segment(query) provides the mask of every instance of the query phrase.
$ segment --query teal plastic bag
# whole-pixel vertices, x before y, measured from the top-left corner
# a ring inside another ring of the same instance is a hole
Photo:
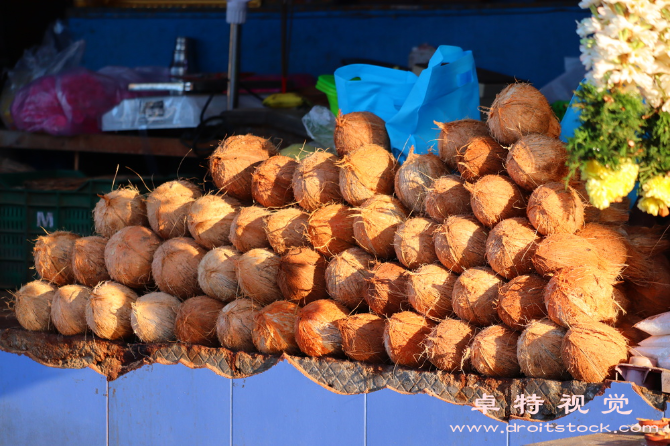
[[[479,88],[474,59],[471,51],[463,51],[460,47],[448,46],[440,46],[429,62],[429,66],[418,76],[410,72],[362,64],[350,65],[339,68],[334,72],[340,109],[344,114],[359,111],[369,111],[385,120],[394,156],[403,162],[411,146],[415,147],[415,153],[427,153],[431,147],[436,150],[437,140],[440,131],[433,121],[446,122],[467,118],[479,119]]]

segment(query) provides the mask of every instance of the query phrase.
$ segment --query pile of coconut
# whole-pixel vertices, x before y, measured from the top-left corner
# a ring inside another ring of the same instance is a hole
[[[670,310],[670,265],[662,254],[670,246],[662,228],[627,227],[628,203],[617,203],[602,212],[592,208],[579,179],[566,183],[566,148],[558,138],[560,125],[544,97],[529,84],[513,84],[504,89],[493,103],[486,122],[467,119],[439,124],[438,153],[416,154],[412,149],[401,166],[392,155],[384,121],[369,112],[338,115],[334,138],[338,155],[319,150],[300,159],[279,155],[270,141],[251,134],[224,139],[211,156],[209,170],[215,186],[209,194],[192,181],[180,180],[162,184],[145,197],[132,188],[121,188],[103,196],[93,212],[96,236],[84,237],[60,231],[39,238],[34,246],[35,267],[40,279],[26,285],[16,293],[16,317],[24,328],[76,336],[89,330],[103,339],[150,342],[179,342],[239,351],[348,358],[353,360],[510,378],[521,376],[598,382],[612,376],[614,365],[627,360],[633,324],[642,318]]]

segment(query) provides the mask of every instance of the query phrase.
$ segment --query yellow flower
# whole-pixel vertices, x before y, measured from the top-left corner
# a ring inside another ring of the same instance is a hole
[[[643,184],[641,188],[642,192],[641,194],[642,198],[638,204],[638,208],[646,212],[655,216],[659,215],[664,216],[668,216],[668,207],[670,207],[670,178],[663,175],[657,175]]]
[[[610,206],[611,202],[617,202],[630,193],[634,188],[639,169],[639,166],[630,159],[622,159],[620,165],[616,171],[604,166],[597,161],[593,160],[588,161],[581,167],[582,178],[586,180],[585,186],[591,202],[597,209],[604,209]]]

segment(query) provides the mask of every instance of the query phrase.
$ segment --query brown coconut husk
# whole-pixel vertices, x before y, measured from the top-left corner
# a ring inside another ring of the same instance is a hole
[[[626,197],[622,198],[621,202],[611,203],[609,207],[601,210],[592,205],[585,187],[585,181],[571,181],[570,185],[579,195],[582,200],[584,207],[584,219],[586,223],[597,223],[620,226],[627,223],[630,215],[629,209],[630,207],[630,200]]]
[[[307,236],[314,249],[325,256],[330,257],[352,247],[356,246],[353,225],[356,211],[348,206],[341,204],[332,204],[323,207],[312,213],[308,221]]]
[[[570,328],[564,338],[561,349],[561,355],[569,373],[577,380],[588,382],[601,382],[614,375],[614,368],[617,364],[626,362],[628,358],[628,346],[625,338],[618,330],[603,323],[595,322],[584,324],[576,324]]]
[[[563,142],[558,139],[541,134],[535,133],[523,136],[514,143],[507,154],[506,163],[507,170],[511,178],[521,187],[529,191],[547,183],[560,183],[568,175],[567,160],[567,151]]]
[[[551,116],[549,127],[547,131],[547,136],[551,137],[552,138],[559,138],[560,135],[562,130],[561,127],[560,120],[554,115]]]
[[[292,180],[294,172],[298,165],[297,161],[292,158],[280,155],[276,155],[262,162],[253,173],[251,189],[253,199],[262,206],[270,208],[287,206],[294,201],[294,196],[292,186]]]
[[[73,250],[75,241],[80,237],[70,232],[62,231],[58,231],[37,238],[33,251],[34,262],[36,271],[41,279],[51,282],[58,286],[61,286],[74,283],[75,279],[72,267],[73,259]]]
[[[480,136],[484,137],[489,136],[488,128],[485,122],[472,119],[464,119],[445,123],[434,122],[441,130],[438,140],[438,145],[439,155],[443,162],[452,170],[457,170],[457,154],[460,149],[465,146],[472,137]]]
[[[327,291],[331,298],[352,310],[367,308],[367,304],[364,299],[363,293],[367,285],[367,280],[373,276],[372,270],[375,264],[375,258],[360,248],[356,247],[346,250],[332,257],[328,264],[325,273],[326,285]]]
[[[410,269],[415,269],[422,265],[433,263],[438,260],[435,250],[435,245],[433,236],[438,227],[436,223],[428,218],[416,217],[407,220],[398,227],[393,240],[393,244],[396,256],[403,265]]]
[[[407,270],[395,262],[385,262],[377,265],[373,272],[373,276],[367,280],[367,285],[364,291],[363,296],[371,311],[381,316],[390,316],[393,314],[410,308],[406,293],[408,278]]]
[[[451,303],[454,285],[458,276],[446,269],[442,265],[434,264],[428,264],[422,266],[415,271],[408,273],[407,293],[409,303],[418,313],[435,320],[440,320],[445,318],[453,313],[452,302]]]
[[[280,354],[284,352],[291,355],[295,355],[300,354],[300,350],[295,340],[295,324],[300,307],[296,303],[285,301],[276,301],[257,311],[254,316],[254,326],[252,330],[252,340],[255,347],[259,352],[267,354]]]
[[[389,359],[385,349],[383,340],[385,325],[385,321],[382,317],[369,313],[363,313],[350,316],[336,322],[342,338],[342,345],[345,355],[353,360],[358,361],[376,364],[381,364],[389,362]]]
[[[440,158],[431,153],[420,155],[414,153],[414,147],[411,147],[407,158],[397,171],[395,178],[395,194],[402,203],[411,213],[420,214],[424,212],[424,202],[427,192],[432,186],[434,180],[449,173]]]
[[[130,337],[134,334],[131,324],[131,317],[132,305],[138,299],[138,295],[131,289],[119,283],[108,281],[98,284],[91,292],[85,310],[86,321],[89,328],[100,338],[111,340],[116,340]]]
[[[354,206],[359,206],[365,201],[373,196],[378,194],[391,195],[394,190],[394,181],[397,164],[395,158],[383,147],[373,144],[366,144],[345,155],[338,164],[340,168],[339,175],[339,185],[342,196],[348,203]]]
[[[657,256],[650,259],[648,274],[649,280],[645,283],[637,281],[626,281],[626,293],[631,301],[635,302],[635,307],[636,313],[643,317],[648,317],[659,314],[663,312],[670,311],[670,301],[667,296],[670,296],[670,262],[663,256]]]
[[[326,289],[325,272],[327,265],[325,258],[315,251],[307,247],[293,248],[280,259],[279,268],[276,281],[281,293],[285,299],[303,305],[319,299],[324,299],[328,297]]]
[[[51,321],[58,332],[64,335],[74,335],[86,333],[87,327],[85,311],[87,302],[90,296],[91,289],[85,286],[77,285],[67,285],[58,289],[54,295],[51,304]]]
[[[386,322],[383,339],[385,349],[390,359],[396,364],[408,367],[416,368],[420,368],[426,365],[427,359],[425,342],[433,329],[437,324],[429,319],[423,316],[410,311],[404,311],[392,315]]]
[[[635,327],[637,323],[643,320],[643,318],[636,314],[628,313],[619,319],[619,320],[615,326],[618,331],[627,339],[629,345],[638,345],[642,340],[648,338],[649,334]]]
[[[164,292],[180,298],[184,299],[203,293],[198,283],[198,265],[207,252],[192,239],[179,237],[166,241],[156,250],[152,264],[152,274],[159,289]]]
[[[177,180],[164,183],[159,186],[148,195],[146,202],[148,220],[152,230],[164,239],[176,237],[182,237],[188,234],[187,221],[191,206],[196,200],[202,196],[202,192],[196,185],[184,180]]]
[[[236,267],[236,260],[242,254],[231,246],[221,246],[206,253],[203,257],[198,266],[198,283],[203,292],[210,297],[220,300],[225,303],[229,302],[237,296],[238,285],[235,271]]]
[[[471,371],[469,345],[476,332],[476,328],[465,321],[447,318],[439,323],[430,333],[425,342],[427,359],[438,368],[445,371],[452,372],[460,371],[467,372]]]
[[[187,219],[187,225],[190,234],[198,244],[208,249],[212,249],[219,246],[230,244],[229,234],[232,223],[241,205],[239,201],[231,197],[211,195],[206,195],[194,201],[190,208]]]
[[[558,233],[574,233],[584,226],[584,209],[582,201],[576,191],[570,187],[566,187],[564,183],[545,183],[535,189],[529,198],[527,211],[528,219],[541,235],[548,235]]]
[[[470,203],[471,198],[470,193],[465,187],[463,179],[456,175],[446,175],[435,180],[426,195],[424,203],[425,211],[431,218],[440,223],[449,216],[451,215],[472,214],[472,209]]]
[[[531,133],[539,133],[544,134],[548,133],[554,114],[546,98],[532,85],[525,83],[515,83],[508,86],[497,95],[488,113],[487,125],[492,136],[503,145],[510,145],[514,143],[524,135]],[[552,128],[552,135],[556,130]]]
[[[506,284],[498,289],[499,297],[497,310],[500,318],[508,327],[521,332],[532,321],[546,317],[546,307],[544,301],[544,290],[549,280],[535,274],[529,274],[515,277]]]
[[[349,310],[337,302],[327,299],[321,299],[309,303],[299,311],[295,324],[295,339],[301,351],[309,356],[317,357],[328,356],[343,357],[342,338],[336,322],[348,316]]]
[[[309,246],[309,241],[307,235],[307,231],[309,214],[297,208],[284,208],[264,217],[264,228],[268,241],[275,252],[280,255],[285,254],[290,248],[294,247]]]
[[[377,195],[368,199],[357,210],[353,220],[354,237],[358,245],[379,259],[387,259],[395,256],[394,239],[397,228],[407,219],[407,211],[399,201],[387,195]]]
[[[270,210],[256,206],[242,207],[231,222],[229,238],[232,245],[241,252],[245,252],[257,248],[271,248],[265,232],[264,225],[264,218],[270,215]]]
[[[333,135],[334,139],[335,147],[339,156],[343,156],[366,144],[373,144],[378,145],[390,152],[390,140],[385,125],[385,121],[377,116],[370,112],[354,112],[343,115],[340,110],[337,116],[335,130]]]
[[[495,140],[489,136],[475,136],[469,140],[458,152],[457,159],[458,169],[462,177],[466,180],[470,181],[475,180],[485,175],[494,174],[499,174],[505,170],[504,163],[508,152]]]
[[[140,194],[138,189],[132,186],[117,189],[101,196],[93,211],[93,215],[95,232],[106,238],[108,238],[121,229],[128,226],[149,226],[146,207],[144,199]]]
[[[292,184],[295,199],[300,206],[304,209],[311,212],[324,205],[334,202],[342,202],[342,197],[339,185],[339,169],[336,164],[337,160],[336,156],[327,152],[317,151],[301,160],[293,175]]]
[[[75,280],[79,283],[89,287],[94,287],[99,283],[110,279],[111,278],[106,268],[104,255],[105,249],[108,239],[98,236],[90,236],[88,237],[82,237],[75,240],[72,253],[72,269]]]
[[[261,248],[251,250],[236,258],[236,275],[240,290],[244,295],[248,297],[257,305],[261,307],[283,298],[277,283],[277,276],[281,257],[270,250]]]
[[[596,223],[588,223],[582,229],[577,232],[577,235],[589,241],[598,251],[603,258],[607,259],[612,263],[623,267],[628,261],[630,247],[625,236],[614,228]]]
[[[216,331],[219,342],[224,347],[234,351],[245,351],[252,352],[256,350],[252,340],[252,331],[254,327],[254,318],[257,311],[262,307],[249,299],[240,298],[233,301],[224,306],[219,315],[216,324]]]
[[[222,301],[205,296],[196,296],[182,302],[177,312],[175,323],[175,333],[178,340],[184,343],[189,344],[202,345],[208,347],[218,347],[218,342],[216,330],[216,325],[219,314],[225,305]]]
[[[499,378],[513,378],[519,376],[521,371],[517,356],[517,344],[520,334],[502,325],[492,325],[479,332],[473,339],[471,346],[471,359],[472,367],[482,375]]]
[[[487,175],[478,180],[474,185],[470,186],[471,198],[471,207],[476,218],[484,225],[490,227],[507,218],[522,217],[526,216],[526,199],[522,191],[512,180],[507,177],[496,175]]]
[[[539,320],[532,321],[520,335],[517,345],[517,357],[522,373],[528,377],[555,380],[565,380],[570,378],[561,356],[561,346],[567,330],[547,318]]]
[[[449,216],[443,224],[436,229],[433,236],[436,254],[440,262],[453,272],[460,273],[469,268],[486,265],[486,243],[488,236],[488,230],[473,216],[469,215]]]
[[[506,279],[511,279],[519,275],[526,274],[534,271],[532,260],[541,238],[526,218],[518,217],[503,220],[494,227],[489,233],[486,244],[486,257],[492,269]]]
[[[58,289],[54,284],[41,280],[37,280],[28,283],[21,287],[14,295],[14,310],[16,318],[21,326],[26,330],[35,331],[49,331],[53,329],[53,325],[51,319],[51,312],[52,302]]]
[[[627,297],[625,285],[622,283],[615,285],[612,296],[612,308],[610,312],[611,316],[602,322],[612,325],[615,325],[633,310],[633,302]]]
[[[212,154],[209,160],[209,169],[216,187],[232,197],[249,202],[252,198],[252,176],[254,171],[259,164],[276,153],[276,147],[267,139],[248,134],[246,135],[237,135],[226,138]]]
[[[498,297],[498,290],[504,283],[502,279],[491,269],[487,267],[475,267],[467,270],[459,276],[454,285],[452,299],[452,304],[453,310],[459,318],[467,321],[476,326],[485,326],[497,323],[499,319],[497,311]]]
[[[141,296],[132,304],[131,321],[131,325],[134,332],[142,342],[151,343],[171,342],[176,340],[175,329],[175,321],[178,310],[181,303],[178,298],[162,292],[154,292]]]
[[[148,228],[140,226],[130,226],[120,230],[111,237],[107,243],[104,252],[105,266],[111,278],[115,281],[132,288],[139,288],[152,284],[152,263],[154,255],[162,241],[158,235]]]
[[[651,257],[662,253],[670,249],[670,239],[668,238],[669,232],[667,226],[656,225],[652,227],[632,226],[625,227],[625,231],[627,235],[628,242],[640,253],[646,256]]]
[[[582,266],[591,266],[599,270],[607,277],[613,279],[621,273],[621,265],[618,265],[603,257],[601,253],[589,240],[574,234],[551,234],[540,242],[533,258],[533,263],[537,272],[542,275],[550,276],[564,268],[572,268]]]

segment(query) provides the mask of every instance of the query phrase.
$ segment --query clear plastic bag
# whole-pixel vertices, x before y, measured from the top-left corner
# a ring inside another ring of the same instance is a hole
[[[329,108],[321,106],[314,106],[302,119],[303,124],[309,136],[319,145],[324,149],[329,148],[334,149],[335,146],[334,141],[335,117]]]

